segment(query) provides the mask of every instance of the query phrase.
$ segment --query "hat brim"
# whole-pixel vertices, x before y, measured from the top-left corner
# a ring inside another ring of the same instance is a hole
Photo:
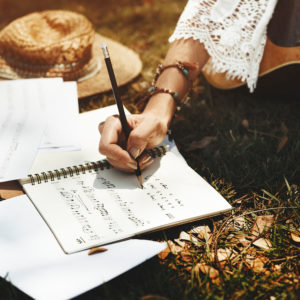
[[[125,84],[129,82],[135,78],[141,72],[142,68],[142,63],[138,55],[132,50],[121,44],[101,35],[96,33],[95,38],[93,53],[100,62],[101,64],[101,68],[97,74],[92,77],[85,80],[77,83],[78,91],[78,97],[81,98],[90,96],[99,93],[105,92],[111,90],[111,85],[107,71],[105,65],[105,63],[101,47],[102,42],[106,44],[108,49],[118,85],[120,86]]]
[[[96,32],[93,48],[93,56],[100,62],[101,66],[100,70],[93,76],[89,78],[79,82],[77,82],[78,98],[82,98],[86,97],[111,90],[111,85],[108,73],[107,72],[101,46],[102,42],[106,44],[111,58],[111,60],[118,85],[120,86],[125,84],[129,82],[139,75],[142,69],[142,63],[137,53],[125,46],[119,43],[101,35]],[[0,80],[8,80],[4,78],[0,76]],[[7,67],[11,67],[8,64]]]

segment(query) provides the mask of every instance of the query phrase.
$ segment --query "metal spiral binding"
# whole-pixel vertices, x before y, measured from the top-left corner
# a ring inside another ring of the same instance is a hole
[[[109,169],[112,167],[106,159],[101,161],[84,163],[86,164],[82,164],[75,166],[57,169],[50,171],[33,174],[29,174],[28,177],[20,180],[20,184],[26,184],[31,183],[32,185],[39,184],[50,181],[59,180],[63,177],[64,178],[71,177],[89,172],[90,173],[94,171],[96,172],[99,170],[103,171],[105,169]],[[163,155],[165,155],[168,150],[168,146],[161,146],[145,151],[153,158],[160,157]]]
[[[56,169],[52,171],[42,172],[39,175],[38,173],[34,174],[29,174],[27,178],[19,180],[21,184],[24,184],[30,183],[33,185],[37,184],[41,184],[43,182],[45,183],[49,181],[59,180],[62,178],[64,178],[76,176],[82,174],[80,173],[85,174],[86,172],[90,172],[90,173],[94,171],[96,172],[99,170],[110,169],[111,166],[106,159],[101,161],[87,163],[83,165],[81,164],[77,166],[68,167],[64,168]]]

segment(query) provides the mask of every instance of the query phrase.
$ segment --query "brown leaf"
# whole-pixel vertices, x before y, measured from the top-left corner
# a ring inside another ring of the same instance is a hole
[[[233,224],[234,230],[238,231],[242,231],[245,227],[245,218],[242,216],[238,216],[240,217],[235,218]]]
[[[163,296],[151,294],[148,295],[143,296],[139,299],[142,300],[168,300],[170,299]]]
[[[247,119],[243,119],[241,123],[241,124],[244,128],[249,129],[249,123]]]
[[[203,137],[200,141],[194,141],[189,145],[187,146],[186,151],[191,151],[200,149],[204,149],[208,147],[211,143],[217,140],[217,137],[215,136],[205,136],[207,137]]]
[[[300,243],[300,228],[298,228],[297,231],[292,231],[291,233],[291,237],[294,242],[299,243]]]
[[[168,245],[165,249],[158,254],[158,257],[163,260],[167,258],[167,257],[171,251],[169,246]]]
[[[182,241],[187,241],[195,243],[199,242],[198,241],[198,239],[192,235],[187,233],[184,231],[183,230],[180,234],[179,239]]]
[[[177,245],[172,241],[169,240],[167,243],[170,250],[172,254],[176,255],[180,253],[183,249],[182,247]]]
[[[208,265],[204,263],[197,263],[195,267],[194,268],[195,273],[196,273],[200,271],[205,274],[208,274],[211,279],[215,279],[215,278],[219,277],[219,271]]]
[[[180,254],[181,260],[186,261],[184,262],[189,262],[193,261],[193,258],[190,252],[186,251],[181,251]]]
[[[278,153],[283,149],[286,144],[288,140],[288,137],[287,136],[283,136],[280,140],[279,144],[278,145],[276,153]]]
[[[264,264],[265,266],[265,260],[260,257],[256,257],[258,258],[255,258],[253,262],[252,269],[255,273],[259,273],[265,271]]]
[[[265,263],[269,262],[268,261],[268,260],[265,256],[255,257],[251,255],[246,255],[246,262],[251,269],[256,273],[264,272],[266,270],[264,267]]]
[[[230,260],[234,258],[237,254],[237,252],[232,249],[228,248],[223,249],[221,248],[217,250],[217,255],[219,263],[220,262],[227,260]],[[214,260],[215,257],[214,252],[212,252],[211,255]]]
[[[186,246],[186,242],[179,239],[174,239],[174,240],[177,244],[183,248]]]
[[[263,215],[257,217],[253,226],[251,230],[251,234],[256,237],[257,237],[263,233],[264,231],[268,231],[272,226],[274,221],[274,215]]]
[[[253,242],[254,243],[252,244],[256,246],[263,249],[268,250],[271,248],[272,248],[272,244],[270,240],[268,239],[262,238],[260,238]]]
[[[88,255],[91,255],[104,252],[108,250],[107,248],[101,248],[95,247],[97,248],[91,248],[88,253]]]
[[[197,234],[197,237],[201,239],[205,239],[206,236],[208,239],[211,234],[211,231],[209,227],[206,225],[202,226],[200,226],[193,228],[190,232],[190,233]]]
[[[240,244],[244,247],[247,247],[252,241],[253,239],[254,238],[245,234],[237,234],[239,235],[235,235],[231,240],[232,243],[236,244]]]

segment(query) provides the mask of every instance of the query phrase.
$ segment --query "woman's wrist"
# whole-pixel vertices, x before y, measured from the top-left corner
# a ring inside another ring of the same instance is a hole
[[[155,116],[160,120],[163,126],[164,126],[168,129],[176,109],[176,103],[173,97],[169,94],[164,93],[160,93],[152,96],[149,100],[143,112],[143,114],[151,114]]]

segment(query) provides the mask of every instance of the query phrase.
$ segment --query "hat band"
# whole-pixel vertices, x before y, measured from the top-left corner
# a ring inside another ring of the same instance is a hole
[[[101,67],[100,59],[96,57],[92,58],[89,62],[81,67],[79,66],[85,63],[86,59],[66,64],[44,65],[31,65],[24,63],[19,63],[13,62],[8,59],[4,59],[0,57],[0,77],[8,79],[34,78],[45,77],[61,77],[66,80],[71,81],[69,80],[83,81],[93,76],[98,73]]]

